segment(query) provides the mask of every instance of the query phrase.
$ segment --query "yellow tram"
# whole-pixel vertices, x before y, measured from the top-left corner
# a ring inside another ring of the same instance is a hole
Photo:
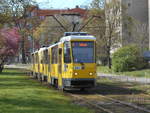
[[[32,53],[32,68],[33,76],[43,81],[44,80],[48,82],[48,83],[57,87],[60,89],[69,88],[82,88],[80,89],[87,88],[91,88],[95,86],[96,76],[96,57],[95,53],[96,39],[94,36],[89,35],[85,33],[77,32],[70,32],[65,34],[65,36],[61,38],[59,42],[48,47],[42,48],[38,51]]]

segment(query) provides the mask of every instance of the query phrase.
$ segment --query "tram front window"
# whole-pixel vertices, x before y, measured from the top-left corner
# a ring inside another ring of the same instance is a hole
[[[94,63],[95,59],[94,61],[94,42],[90,41],[91,42],[87,42],[83,41],[85,42],[81,41],[80,42],[78,41],[74,42],[72,42],[72,46],[73,58],[73,62],[76,63]]]
[[[64,45],[64,62],[67,63],[71,63],[70,48],[70,43],[69,42],[65,42]]]

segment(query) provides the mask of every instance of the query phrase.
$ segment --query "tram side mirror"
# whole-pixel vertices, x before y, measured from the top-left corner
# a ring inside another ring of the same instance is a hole
[[[62,52],[62,48],[59,48],[59,54],[63,53]]]

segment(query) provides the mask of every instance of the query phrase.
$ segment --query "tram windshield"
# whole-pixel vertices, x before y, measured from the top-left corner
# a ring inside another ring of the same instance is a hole
[[[94,42],[92,41],[74,41],[73,43],[72,41],[72,46],[73,60],[74,63],[94,63],[95,62],[94,57]]]

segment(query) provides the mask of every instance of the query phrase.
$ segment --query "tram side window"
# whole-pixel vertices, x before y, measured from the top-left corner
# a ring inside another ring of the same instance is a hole
[[[31,59],[31,63],[34,64],[34,54],[32,54]]]
[[[40,62],[40,64],[43,64],[43,59],[41,59]]]
[[[52,49],[52,64],[57,64],[58,62],[58,46],[54,47]]]
[[[45,50],[44,53],[44,58],[45,56],[44,60],[45,64],[48,64],[48,50]]]
[[[38,64],[38,57],[36,53],[35,57],[36,55],[36,64]]]
[[[35,55],[33,55],[33,64],[35,64]]]
[[[34,57],[35,61],[35,64],[37,64],[36,53]]]
[[[50,55],[48,53],[48,71],[50,72],[51,67],[49,66],[51,66],[50,63]]]
[[[65,42],[64,45],[64,62],[67,63],[71,63],[70,48],[70,43],[69,42]]]

